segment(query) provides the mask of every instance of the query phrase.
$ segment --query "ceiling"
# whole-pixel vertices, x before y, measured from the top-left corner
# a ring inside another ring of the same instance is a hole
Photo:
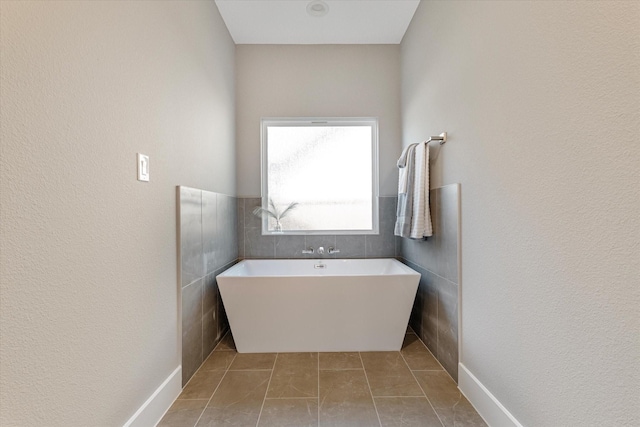
[[[236,44],[399,44],[421,0],[321,0],[329,8],[324,16],[314,16],[307,12],[307,7],[312,0],[215,0],[216,4],[233,39]],[[322,5],[314,7],[319,9]]]

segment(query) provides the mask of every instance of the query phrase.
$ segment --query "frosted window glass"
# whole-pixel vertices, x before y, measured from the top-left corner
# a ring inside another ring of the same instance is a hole
[[[374,203],[375,181],[374,177],[375,153],[375,124],[328,124],[319,125],[267,125],[263,132],[264,141],[263,154],[267,157],[263,164],[266,169],[266,195],[263,205],[271,200],[280,212],[293,202],[299,203],[297,207],[289,212],[280,222],[283,232],[325,231],[374,231]],[[276,221],[270,217],[267,222],[267,231],[276,231]]]

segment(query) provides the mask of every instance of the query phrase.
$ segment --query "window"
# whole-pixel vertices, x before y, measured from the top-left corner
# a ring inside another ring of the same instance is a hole
[[[378,162],[377,119],[341,118],[337,119],[262,119],[262,234],[278,233],[293,234],[378,234]],[[292,203],[293,208],[282,214]]]

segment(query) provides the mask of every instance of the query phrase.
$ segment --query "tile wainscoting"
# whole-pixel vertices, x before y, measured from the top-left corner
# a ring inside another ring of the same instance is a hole
[[[399,241],[393,233],[396,216],[396,205],[397,197],[379,197],[380,234],[374,235],[262,235],[261,224],[261,219],[251,212],[262,203],[260,198],[237,198],[239,258],[266,258],[283,259],[306,258],[376,258],[397,257],[399,253]],[[315,253],[311,255],[302,254],[302,250],[312,246],[315,250],[321,246],[325,248],[332,247],[341,250],[339,254],[330,255],[326,253],[322,255]]]
[[[183,332],[183,377],[185,383],[205,360],[228,326],[214,277],[231,266],[239,259],[263,258],[280,259],[307,258],[363,258],[396,257],[422,274],[409,324],[451,376],[457,381],[458,350],[459,234],[460,208],[459,204],[460,184],[454,184],[430,190],[430,198],[434,235],[426,240],[401,239],[393,235],[396,213],[396,197],[380,197],[380,235],[262,235],[260,219],[252,214],[253,209],[260,205],[260,198],[238,198],[180,186],[179,198],[181,209],[180,221],[181,273]],[[308,247],[332,246],[340,250],[340,254],[308,255],[302,254],[302,250]]]
[[[459,271],[459,250],[460,184],[454,184],[430,190],[430,204],[434,235],[422,241],[407,239],[401,239],[399,259],[421,274],[420,282],[410,321],[411,327],[427,346],[451,376],[457,381],[458,375],[458,319]]]
[[[181,302],[182,336],[182,384],[186,384],[228,330],[228,323],[215,278],[238,261],[236,197],[187,187],[179,186],[177,190],[178,206],[178,230]]]

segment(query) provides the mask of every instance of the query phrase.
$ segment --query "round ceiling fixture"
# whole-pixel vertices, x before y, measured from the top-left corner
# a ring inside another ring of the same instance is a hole
[[[327,14],[329,10],[329,6],[324,1],[320,0],[313,0],[308,4],[306,9],[308,14],[313,15],[311,16],[319,17],[323,16]]]

